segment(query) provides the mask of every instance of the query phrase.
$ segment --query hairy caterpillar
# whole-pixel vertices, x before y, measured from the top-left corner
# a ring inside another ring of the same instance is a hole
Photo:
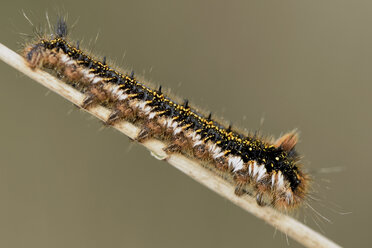
[[[67,40],[67,24],[61,17],[56,26],[54,34],[50,37],[40,37],[33,43],[25,47],[23,54],[31,68],[53,69],[68,83],[87,95],[82,107],[87,108],[96,104],[100,104],[110,108],[112,112],[107,123],[109,125],[124,119],[138,125],[142,130],[136,140],[141,142],[152,137],[158,138],[169,142],[166,152],[179,152],[202,161],[202,164],[235,186],[236,195],[249,194],[255,197],[259,205],[269,205],[281,210],[287,210],[297,208],[304,200],[308,192],[309,178],[301,169],[295,147],[298,138],[296,133],[292,132],[284,135],[275,141],[266,140],[255,135],[244,134],[223,125],[212,118],[211,114],[205,115],[190,106],[187,100],[182,103],[173,100],[162,92],[161,87],[153,89],[138,81],[133,74],[121,73],[105,63],[106,59],[99,61],[81,50],[77,42],[75,46]]]

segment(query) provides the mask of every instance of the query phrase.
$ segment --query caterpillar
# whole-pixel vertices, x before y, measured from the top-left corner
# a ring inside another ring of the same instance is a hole
[[[59,18],[55,27],[54,33],[49,37],[41,36],[23,48],[23,55],[30,68],[38,68],[55,71],[64,81],[84,93],[86,97],[81,107],[86,109],[99,103],[112,111],[107,121],[108,126],[124,119],[140,127],[141,131],[135,140],[142,142],[153,137],[167,142],[166,153],[181,153],[192,158],[199,160],[201,164],[232,184],[237,195],[249,194],[254,197],[260,206],[269,205],[279,210],[287,211],[298,208],[305,200],[309,190],[309,175],[303,171],[295,146],[298,140],[298,133],[290,132],[275,140],[265,139],[256,135],[243,133],[214,119],[211,114],[203,114],[195,108],[191,106],[187,100],[183,101],[174,100],[163,92],[161,86],[156,89],[149,87],[144,82],[137,80],[133,73],[121,73],[106,63],[106,57],[101,61],[81,50],[78,41],[75,45],[67,39],[68,27],[64,18]]]

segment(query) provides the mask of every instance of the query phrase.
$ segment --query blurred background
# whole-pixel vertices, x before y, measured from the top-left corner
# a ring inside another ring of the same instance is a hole
[[[372,1],[366,1],[199,1],[24,1],[3,1],[0,11],[0,42],[16,50],[21,48],[23,34],[32,34],[33,28],[23,16],[22,9],[36,26],[46,26],[45,12],[53,22],[58,13],[67,13],[70,25],[77,21],[70,37],[82,40],[82,45],[91,48],[94,54],[110,58],[118,65],[129,69],[185,98],[189,98],[192,103],[231,121],[234,125],[277,137],[284,132],[297,128],[302,136],[297,150],[304,155],[303,162],[315,177],[316,197],[320,199],[313,203],[317,211],[329,219],[331,224],[304,207],[298,215],[299,219],[341,245],[349,247],[366,247],[372,243],[370,239],[372,170],[370,159],[372,88]],[[133,143],[125,136],[109,128],[103,128],[101,123],[55,94],[1,62],[0,111],[0,247],[228,247],[288,247],[285,235],[202,186],[166,163],[156,160],[141,146]],[[302,246],[289,239],[290,248]]]

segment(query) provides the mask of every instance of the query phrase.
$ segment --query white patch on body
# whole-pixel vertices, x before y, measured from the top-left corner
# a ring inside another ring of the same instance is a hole
[[[278,189],[282,189],[284,186],[284,178],[280,170],[277,175],[278,175],[277,186]]]
[[[64,54],[63,53],[60,57],[60,58],[63,63],[67,63],[70,59],[68,55]]]
[[[102,79],[101,77],[96,77],[92,80],[92,84],[96,84],[100,82]]]
[[[233,168],[233,172],[235,172],[243,169],[243,161],[240,157],[236,156],[230,156],[228,162],[229,166]]]
[[[182,130],[182,128],[180,127],[176,127],[178,128],[175,128],[173,132],[175,136],[176,135],[179,134]]]
[[[148,118],[151,119],[152,119],[156,116],[156,112],[152,112],[150,113]]]
[[[256,180],[259,181],[261,180],[266,173],[266,169],[264,165],[260,165],[258,169],[258,175]]]
[[[275,183],[275,176],[276,176],[274,172],[272,175],[271,182],[272,186],[271,184],[271,188],[273,188]]]

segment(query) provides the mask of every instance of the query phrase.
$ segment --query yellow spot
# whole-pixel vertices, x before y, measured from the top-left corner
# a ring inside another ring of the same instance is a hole
[[[167,111],[161,111],[156,113],[158,114],[156,115],[160,115],[165,113]]]
[[[184,128],[184,130],[190,127],[191,125],[192,127],[192,124],[188,124],[182,127],[183,130]]]
[[[113,79],[114,78],[103,78],[104,81],[109,81]]]

